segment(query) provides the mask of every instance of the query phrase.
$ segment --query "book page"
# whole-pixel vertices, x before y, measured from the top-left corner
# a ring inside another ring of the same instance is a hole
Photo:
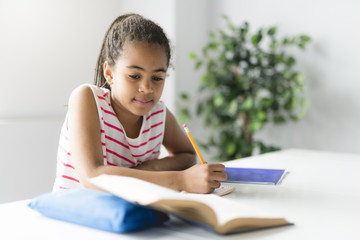
[[[223,196],[228,194],[234,191],[235,189],[235,187],[229,185],[221,184],[221,186],[219,188],[215,189],[213,193],[211,193],[219,196]]]
[[[218,225],[222,225],[231,220],[235,218],[282,218],[281,216],[277,216],[258,209],[256,209],[247,205],[244,205],[236,201],[228,199],[212,194],[197,194],[187,193],[187,199],[191,199],[195,201],[199,201],[207,205],[216,213]]]
[[[235,190],[235,187],[229,185],[221,184],[221,186],[213,191],[214,192],[210,193],[218,196],[223,196],[229,194]],[[188,193],[185,191],[181,191],[181,193]]]
[[[190,200],[202,203],[207,205],[214,211],[217,218],[218,225],[224,224],[231,219],[244,217],[245,218],[258,218],[275,217],[247,206],[243,205],[236,201],[223,198],[214,194],[203,194],[183,193],[135,178],[111,175],[101,175],[94,178],[88,179],[89,182],[103,189],[129,201],[138,203],[142,205],[147,205],[160,200]]]
[[[145,181],[136,178],[103,174],[93,178],[87,179],[87,181],[99,187],[120,197],[132,202],[136,202],[142,205],[147,205],[156,201],[163,199],[182,199],[187,198],[179,192],[162,186]]]

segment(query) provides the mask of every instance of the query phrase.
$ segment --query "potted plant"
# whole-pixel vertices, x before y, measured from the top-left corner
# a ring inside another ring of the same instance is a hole
[[[304,95],[305,90],[304,81],[304,75],[295,69],[296,59],[290,52],[297,48],[303,50],[310,41],[310,37],[304,34],[290,37],[277,38],[277,27],[260,28],[255,33],[251,33],[249,23],[245,22],[238,26],[233,25],[228,17],[224,16],[227,28],[210,33],[208,43],[204,46],[200,55],[190,52],[190,57],[195,63],[195,70],[205,68],[198,91],[198,99],[196,105],[196,114],[204,120],[204,125],[210,129],[210,136],[207,142],[201,142],[200,145],[207,150],[211,148],[217,148],[216,159],[223,161],[245,157],[252,155],[255,149],[261,153],[277,150],[280,148],[265,144],[253,136],[269,122],[282,124],[289,120],[300,120],[306,112],[307,100]],[[190,97],[188,93],[181,93],[182,102],[178,112],[182,120],[190,120],[192,115],[188,108]]]

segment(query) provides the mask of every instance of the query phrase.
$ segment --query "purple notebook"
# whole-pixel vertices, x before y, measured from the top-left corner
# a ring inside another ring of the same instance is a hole
[[[270,169],[248,168],[231,168],[227,167],[225,171],[227,174],[228,179],[224,182],[244,183],[253,184],[262,184],[275,185],[279,183],[284,176],[286,172],[285,169]]]

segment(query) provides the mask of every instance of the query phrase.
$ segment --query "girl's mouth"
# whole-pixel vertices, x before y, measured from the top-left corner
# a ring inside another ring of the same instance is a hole
[[[154,101],[152,99],[148,100],[144,99],[134,99],[136,103],[137,102],[139,104],[144,105],[148,105],[152,103]]]

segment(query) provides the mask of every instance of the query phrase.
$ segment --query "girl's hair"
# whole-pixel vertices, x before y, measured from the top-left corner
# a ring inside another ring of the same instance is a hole
[[[162,28],[152,21],[137,14],[126,14],[120,16],[114,20],[107,31],[103,40],[100,52],[95,69],[94,84],[101,87],[110,88],[103,74],[103,65],[105,61],[108,61],[111,66],[114,66],[116,61],[121,54],[125,43],[127,42],[135,41],[146,42],[150,44],[158,44],[164,47],[167,57],[167,65],[169,66],[171,55],[170,45],[167,37]]]

